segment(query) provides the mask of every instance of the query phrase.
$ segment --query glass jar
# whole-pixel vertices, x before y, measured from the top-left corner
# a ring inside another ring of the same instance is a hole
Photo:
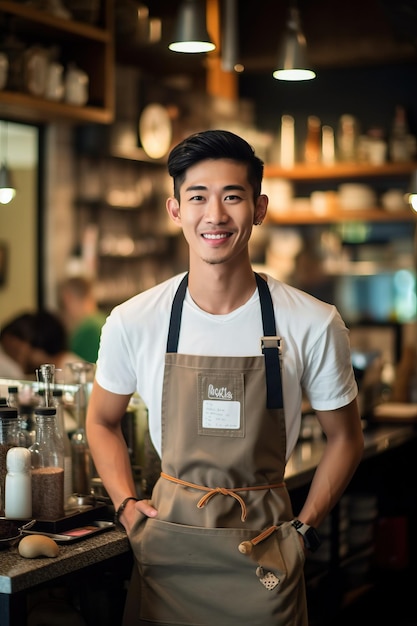
[[[35,519],[42,520],[56,520],[64,516],[64,443],[57,423],[55,407],[43,407],[35,407],[36,433],[35,443],[30,447],[32,467],[32,514]]]
[[[72,452],[70,439],[65,428],[63,398],[63,393],[62,389],[53,389],[53,396],[56,408],[57,425],[60,431],[61,436],[63,440],[64,458],[64,508],[67,504],[68,500],[73,493],[72,480]]]
[[[4,516],[5,512],[5,482],[7,471],[7,466],[6,459],[8,450],[19,445],[19,431],[18,412],[16,408],[5,406],[0,406],[0,516]]]

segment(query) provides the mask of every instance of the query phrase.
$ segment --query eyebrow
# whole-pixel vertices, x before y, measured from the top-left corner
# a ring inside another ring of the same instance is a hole
[[[235,190],[246,191],[246,189],[244,186],[237,184],[233,184],[231,185],[227,185],[221,189],[224,191],[231,191]],[[205,190],[209,189],[206,186],[202,185],[191,185],[185,189],[186,192],[193,191]]]

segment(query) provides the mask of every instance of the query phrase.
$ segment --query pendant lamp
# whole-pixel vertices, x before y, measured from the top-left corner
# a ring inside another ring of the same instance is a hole
[[[314,71],[310,69],[307,62],[306,47],[306,40],[301,28],[299,12],[295,6],[290,6],[289,10],[289,14],[283,41],[279,52],[277,69],[273,73],[273,77],[279,80],[290,81],[302,81],[314,79],[316,75]]]
[[[16,190],[12,182],[12,178],[9,170],[6,165],[7,149],[7,123],[3,121],[2,126],[3,134],[1,143],[2,155],[3,155],[2,162],[0,168],[0,204],[8,204],[14,198],[16,194]]]
[[[229,71],[244,72],[244,66],[238,61],[239,53],[238,18],[238,0],[223,0],[222,30],[221,53],[221,65],[223,71]]]
[[[183,53],[196,53],[209,52],[214,50],[216,46],[212,41],[207,31],[206,22],[206,5],[205,0],[183,0],[180,6],[173,40],[168,46],[170,50]]]

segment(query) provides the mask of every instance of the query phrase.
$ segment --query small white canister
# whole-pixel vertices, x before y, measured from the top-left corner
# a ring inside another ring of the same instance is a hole
[[[32,515],[32,500],[31,477],[31,453],[26,447],[13,447],[8,450],[6,457],[7,472],[5,482],[5,517],[11,519],[30,519]]]

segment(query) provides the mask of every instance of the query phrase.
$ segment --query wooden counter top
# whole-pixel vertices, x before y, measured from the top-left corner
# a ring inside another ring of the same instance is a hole
[[[31,588],[37,585],[109,559],[130,551],[130,546],[125,531],[117,527],[101,534],[68,545],[60,544],[59,549],[59,555],[55,558],[43,558],[27,559],[20,556],[16,545],[4,550],[0,551],[0,594],[10,594]]]
[[[286,484],[289,490],[297,488],[306,484],[311,480],[315,470],[324,450],[325,442],[322,438],[305,441],[300,441],[297,445],[287,464],[285,475]],[[363,460],[371,457],[391,448],[397,447],[401,445],[412,438],[417,437],[417,430],[411,425],[406,425],[388,424],[386,425],[380,425],[367,429],[364,433],[364,449]]]

